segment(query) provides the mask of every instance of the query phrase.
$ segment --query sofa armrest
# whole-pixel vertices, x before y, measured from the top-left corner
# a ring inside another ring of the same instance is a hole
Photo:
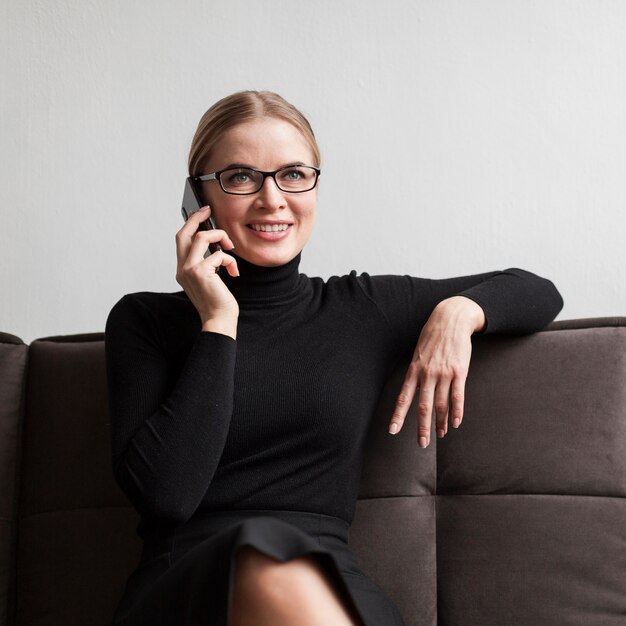
[[[13,615],[12,603],[15,578],[15,538],[17,469],[20,459],[20,443],[23,400],[24,377],[26,368],[28,347],[18,337],[5,333],[0,333],[0,624],[9,623]]]

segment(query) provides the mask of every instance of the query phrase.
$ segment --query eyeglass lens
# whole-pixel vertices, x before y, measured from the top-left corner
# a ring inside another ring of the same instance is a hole
[[[249,168],[233,168],[220,172],[220,182],[224,191],[229,193],[242,194],[254,193],[260,190],[264,181],[264,174]],[[301,192],[313,189],[316,183],[317,175],[315,168],[305,166],[291,166],[279,170],[273,177],[279,189],[288,192]]]

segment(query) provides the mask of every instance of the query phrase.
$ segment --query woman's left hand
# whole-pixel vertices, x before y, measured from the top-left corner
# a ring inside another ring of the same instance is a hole
[[[472,300],[463,296],[455,296],[442,301],[436,306],[422,330],[396,402],[389,428],[391,435],[399,432],[416,393],[420,395],[417,406],[418,418],[418,444],[423,448],[429,445],[433,407],[435,412],[437,437],[443,437],[447,433],[449,415],[454,428],[458,428],[463,418],[465,387],[472,349],[471,335],[485,327],[485,316],[482,308]]]

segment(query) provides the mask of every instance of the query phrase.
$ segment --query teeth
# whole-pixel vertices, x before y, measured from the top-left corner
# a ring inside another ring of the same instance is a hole
[[[268,232],[277,232],[286,230],[290,226],[287,224],[251,224],[250,226],[253,230],[257,231]]]

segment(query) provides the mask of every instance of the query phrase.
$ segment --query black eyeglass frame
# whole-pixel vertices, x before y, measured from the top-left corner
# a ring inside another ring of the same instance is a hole
[[[264,171],[250,167],[231,167],[209,174],[199,176],[192,179],[195,181],[204,182],[214,180],[218,181],[222,190],[225,193],[232,195],[252,195],[259,192],[262,189],[267,177],[271,177],[279,190],[288,193],[304,193],[313,190],[316,186],[321,173],[321,169],[313,166],[297,164],[293,164],[278,169],[274,171]],[[239,192],[228,191],[225,189],[221,179],[221,174],[226,171],[236,170],[238,169],[249,170],[261,174],[263,177],[259,187],[256,191],[243,193]],[[285,170],[291,169],[298,167],[310,169],[315,172],[315,180],[313,185],[309,189],[301,190],[291,190],[283,189],[276,179],[276,174]]]

